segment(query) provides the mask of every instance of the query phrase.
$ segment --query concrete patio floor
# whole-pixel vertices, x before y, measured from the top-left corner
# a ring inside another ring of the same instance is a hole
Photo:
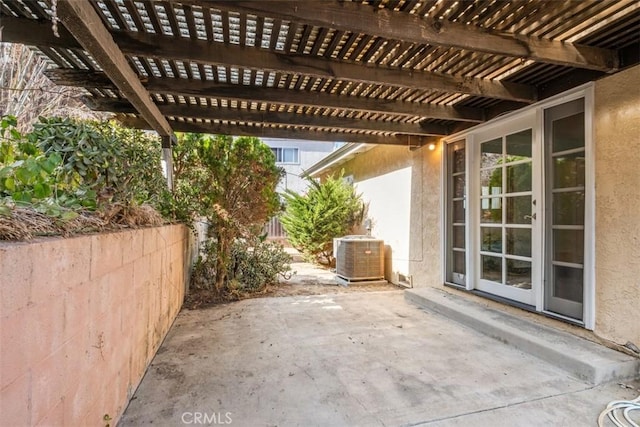
[[[236,426],[486,426],[594,426],[599,413],[610,400],[636,398],[639,381],[627,383],[632,389],[611,383],[595,387],[571,377],[567,373],[536,358],[439,315],[427,312],[405,302],[402,290],[328,295],[253,299],[197,311],[182,311],[164,342],[119,424],[123,427],[144,425],[165,426],[229,424]]]

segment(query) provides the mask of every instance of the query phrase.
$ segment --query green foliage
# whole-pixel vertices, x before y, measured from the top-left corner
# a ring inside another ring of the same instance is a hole
[[[161,157],[161,145],[158,138],[139,130],[125,128],[113,122],[98,122],[78,121],[66,118],[41,118],[27,138],[44,153],[56,153],[61,156],[62,164],[57,177],[58,185],[73,190],[84,188],[88,196],[109,193],[109,201],[126,204],[148,203],[158,207],[165,196],[166,184],[160,167]]]
[[[177,133],[178,143],[173,148],[173,159],[174,181],[173,197],[167,207],[173,218],[191,225],[195,217],[203,216],[203,203],[201,199],[209,180],[209,172],[200,160],[199,153],[205,137],[199,134]]]
[[[217,252],[216,241],[212,239],[208,239],[200,249],[200,252],[198,258],[195,263],[192,270],[190,284],[190,290],[198,289],[199,290],[210,290],[213,286],[213,280],[216,275],[216,260],[215,255]]]
[[[9,215],[13,206],[33,206],[34,210],[47,215],[65,220],[74,219],[77,215],[72,209],[79,203],[72,197],[63,197],[57,198],[57,177],[59,168],[62,164],[62,156],[58,153],[43,153],[37,146],[15,129],[17,122],[14,116],[3,116],[0,123],[0,214]]]
[[[228,273],[231,291],[248,292],[255,292],[264,290],[266,286],[277,283],[279,274],[287,278],[290,270],[291,256],[284,251],[282,244],[267,242],[259,238],[253,238],[249,240],[239,239],[232,244],[230,268]]]
[[[275,189],[282,175],[281,169],[276,166],[274,157],[269,147],[256,138],[242,137],[234,139],[229,136],[215,135],[179,134],[177,147],[174,152],[175,203],[173,207],[175,216],[199,216],[206,217],[209,227],[209,236],[215,244],[212,248],[211,260],[214,264],[215,293],[222,294],[228,291],[231,279],[230,272],[234,244],[241,238],[252,242],[260,232],[265,222],[280,209],[280,202]]]
[[[98,192],[103,188],[109,186],[114,186],[117,175],[116,169],[118,161],[122,156],[120,142],[111,135],[101,132],[96,123],[78,121],[67,118],[54,118],[40,118],[33,130],[28,136],[29,141],[36,146],[46,155],[55,153],[61,156],[62,164],[57,178],[58,184],[72,190],[82,187]]]
[[[125,128],[113,122],[105,122],[97,124],[99,132],[103,135],[104,139],[115,143],[118,157],[112,172],[114,174],[108,181],[114,190],[113,200],[125,204],[135,204],[139,205],[145,203],[162,210],[170,193],[167,188],[166,180],[161,170],[162,150],[161,142],[158,137],[137,129]]]
[[[276,284],[279,276],[290,277],[290,268],[291,256],[284,251],[282,245],[266,241],[260,237],[253,237],[249,239],[238,239],[234,241],[231,248],[229,265],[227,275],[229,284],[213,296],[221,300],[237,299],[249,293],[261,292],[269,285]],[[206,244],[194,267],[191,280],[192,287],[199,290],[211,290],[216,273],[216,260],[218,249],[216,240],[210,239]]]
[[[310,188],[306,194],[298,194],[289,190],[284,195],[286,203],[285,211],[280,220],[287,234],[292,245],[302,252],[308,260],[331,263],[333,238],[345,235],[362,219],[364,206],[360,197],[352,186],[345,182],[342,175],[329,177],[322,183],[309,179]]]
[[[5,166],[0,169],[0,191],[17,201],[30,203],[33,199],[43,199],[52,195],[52,189],[50,183],[50,176],[57,166],[61,163],[59,155],[53,154],[49,156],[44,155],[24,157],[21,152],[17,154],[19,159]]]
[[[156,207],[160,206],[168,194],[160,166],[161,150],[159,140],[140,131],[123,128],[113,123],[100,123],[58,118],[41,118],[30,133],[22,135],[15,128],[17,123],[14,117],[7,116],[0,119],[0,214],[9,215],[13,206],[30,207],[36,211],[65,221],[75,218],[81,210],[94,210],[102,204],[109,206],[114,202],[124,206],[146,203]]]
[[[207,217],[212,225],[222,225],[233,228],[238,235],[250,234],[255,231],[261,229],[265,221],[279,209],[279,200],[275,188],[283,172],[275,164],[275,160],[270,149],[257,138],[247,137],[236,138],[220,135],[178,134],[178,144],[174,151],[174,175],[176,183],[176,197],[182,204],[198,215]]]

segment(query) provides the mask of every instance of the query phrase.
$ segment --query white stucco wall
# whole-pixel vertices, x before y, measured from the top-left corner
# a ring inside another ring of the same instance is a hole
[[[411,151],[407,147],[380,145],[360,154],[332,170],[344,169],[346,175],[352,175],[357,189],[368,206],[368,217],[372,223],[372,235],[385,241],[388,253],[385,267],[387,280],[397,283],[399,273],[410,278],[414,287],[441,286],[440,222],[441,212],[440,198],[441,184],[440,169],[441,157],[440,148],[432,151],[425,147]]]
[[[409,276],[409,261],[410,257],[409,244],[411,201],[412,170],[410,166],[355,183],[356,190],[362,194],[368,204],[367,216],[371,221],[371,234],[375,237],[382,240],[390,247],[393,272]],[[386,275],[391,278],[390,271]]]

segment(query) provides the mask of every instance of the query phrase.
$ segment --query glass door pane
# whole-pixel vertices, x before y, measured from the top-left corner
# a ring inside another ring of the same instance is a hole
[[[466,282],[466,162],[465,141],[460,141],[448,145],[447,150],[448,165],[447,218],[447,282],[464,286]]]
[[[549,311],[579,320],[583,319],[585,203],[585,141],[584,98],[545,110],[545,160],[548,173],[545,179],[546,217],[547,229],[545,235],[545,309]]]
[[[480,283],[478,288],[490,293],[529,304],[533,304],[534,298],[532,291],[532,257],[533,183],[532,178],[533,159],[532,155],[533,133],[531,128],[489,140],[480,143],[480,221]]]

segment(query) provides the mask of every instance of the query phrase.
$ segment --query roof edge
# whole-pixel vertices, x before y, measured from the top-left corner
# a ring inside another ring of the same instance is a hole
[[[370,144],[362,143],[347,143],[331,153],[302,172],[302,176],[315,178],[332,167],[342,164],[358,153],[366,151],[374,147]]]

